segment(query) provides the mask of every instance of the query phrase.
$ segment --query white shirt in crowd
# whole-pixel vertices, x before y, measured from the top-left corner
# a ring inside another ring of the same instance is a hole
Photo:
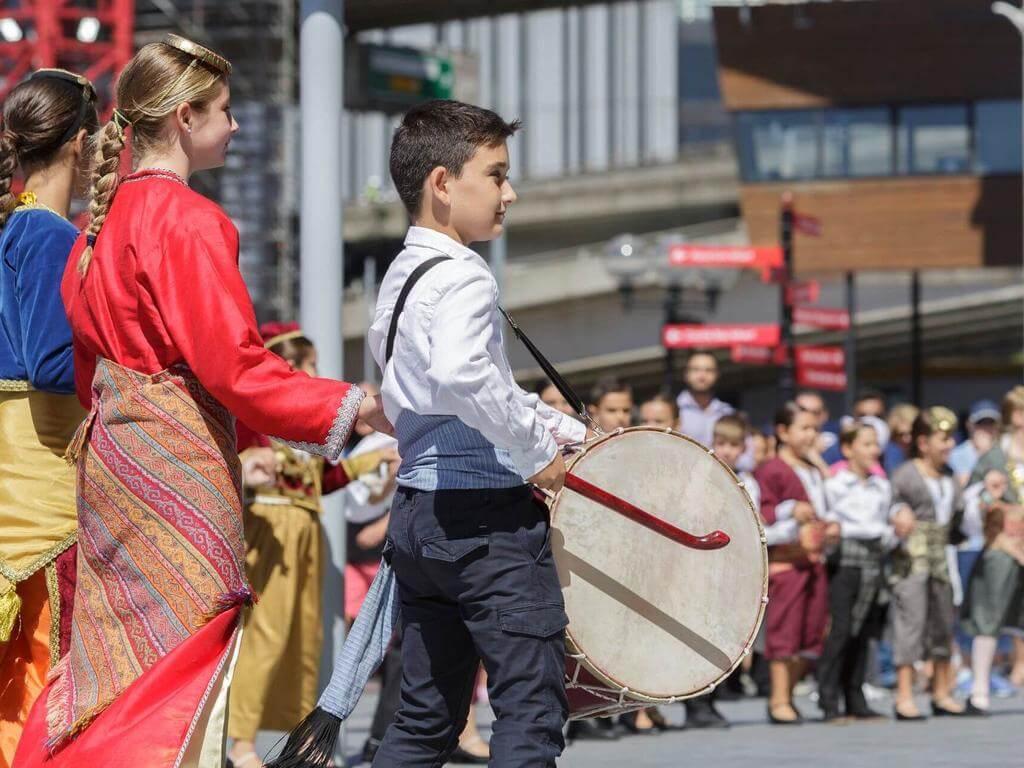
[[[826,500],[826,520],[839,523],[842,537],[863,540],[880,539],[888,549],[898,543],[889,519],[892,503],[892,492],[889,480],[872,474],[866,480],[847,468],[825,481],[824,487]]]
[[[374,320],[368,333],[369,346],[384,375],[381,389],[385,412],[401,438],[400,415],[407,410],[421,416],[450,415],[479,432],[496,447],[507,450],[517,471],[527,479],[546,467],[555,456],[557,444],[584,440],[586,429],[581,422],[542,403],[537,395],[525,393],[516,383],[504,349],[496,281],[481,256],[441,232],[414,226],[409,229],[403,249],[389,268],[380,289]],[[441,255],[447,255],[453,260],[440,263],[423,276],[409,294],[406,307],[399,320],[392,365],[385,365],[386,342],[393,309],[409,275],[424,261]]]

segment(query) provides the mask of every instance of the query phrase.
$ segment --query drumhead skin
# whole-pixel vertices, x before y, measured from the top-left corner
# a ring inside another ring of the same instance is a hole
[[[731,539],[721,550],[703,551],[685,547],[565,487],[551,503],[552,546],[570,622],[567,631],[567,682],[573,702],[575,660],[581,662],[588,690],[597,681],[623,710],[632,702],[662,702],[702,695],[727,676],[751,648],[764,614],[767,598],[768,562],[760,516],[734,473],[701,444],[672,431],[636,426],[590,442],[569,461],[569,472],[698,537],[720,529]]]

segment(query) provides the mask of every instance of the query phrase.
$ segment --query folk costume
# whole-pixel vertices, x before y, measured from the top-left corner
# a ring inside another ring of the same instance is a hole
[[[152,168],[122,178],[84,276],[77,266],[87,238],[76,241],[61,287],[74,338],[76,384],[80,399],[91,410],[70,446],[78,471],[79,567],[70,647],[32,713],[16,759],[20,766],[220,766],[223,761],[225,707],[238,641],[242,606],[253,598],[246,574],[235,416],[260,433],[275,435],[295,447],[336,461],[356,419],[363,394],[356,386],[301,374],[264,348],[238,264],[238,234],[226,213],[171,172]],[[168,42],[227,73],[228,63],[194,44],[169,37]]]
[[[893,626],[894,662],[897,666],[910,665],[929,658],[946,659],[950,658],[955,614],[947,548],[958,535],[964,511],[963,494],[949,467],[938,478],[922,475],[916,461],[907,461],[892,475],[893,511],[905,505],[911,509],[915,518],[914,529],[905,542],[893,553]]]
[[[0,720],[0,767],[10,767],[23,727],[51,668],[67,648],[74,586],[77,529],[74,471],[62,457],[85,412],[74,395],[71,336],[60,295],[60,276],[78,232],[68,220],[37,202],[31,191],[22,193],[0,236],[0,531]]]
[[[765,621],[765,657],[770,660],[783,660],[797,657],[816,658],[821,655],[828,622],[827,576],[822,561],[819,523],[799,525],[792,515],[797,502],[811,502],[819,519],[825,514],[824,481],[816,469],[809,467],[798,471],[777,456],[762,465],[753,473],[761,492],[760,511],[766,525],[771,528],[774,543],[768,547],[769,567],[769,600]]]
[[[321,598],[325,558],[320,518],[322,496],[348,485],[350,478],[378,468],[384,457],[380,451],[333,465],[316,456],[238,424],[238,447],[242,458],[255,447],[272,447],[278,464],[274,481],[250,490],[244,512],[247,577],[260,602],[247,614],[229,704],[229,737],[252,740],[259,730],[290,730],[316,703],[322,640]],[[268,349],[284,339],[303,335],[296,324],[266,323],[260,329]]]

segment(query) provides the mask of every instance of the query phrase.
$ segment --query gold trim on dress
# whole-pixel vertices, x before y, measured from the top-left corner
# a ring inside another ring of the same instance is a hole
[[[0,392],[26,392],[31,390],[31,387],[28,381],[16,379],[0,379]]]
[[[61,554],[71,546],[77,542],[78,530],[76,529],[63,539],[46,550],[27,567],[20,570],[14,570],[9,567],[4,559],[0,556],[0,575],[9,580],[16,583],[26,580],[42,568],[50,564]]]
[[[60,619],[61,613],[59,587],[55,563],[51,562],[45,566],[45,575],[51,614],[49,634],[50,665],[52,669],[59,659],[60,653]]]

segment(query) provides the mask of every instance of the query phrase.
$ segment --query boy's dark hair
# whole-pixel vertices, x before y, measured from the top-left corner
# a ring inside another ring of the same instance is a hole
[[[599,406],[603,398],[607,395],[613,393],[626,393],[632,396],[632,388],[614,376],[607,376],[600,379],[593,387],[590,394],[590,401],[592,405]]]
[[[658,393],[648,398],[641,403],[641,407],[649,403],[663,403],[669,406],[674,418],[678,419],[679,414],[678,410],[678,406],[676,402],[671,396],[664,392],[658,392]]]
[[[878,400],[885,406],[887,399],[884,393],[877,389],[868,387],[864,387],[858,390],[854,402],[855,404],[871,400]]]
[[[733,444],[744,445],[749,431],[749,426],[747,420],[738,414],[728,414],[719,418],[715,423],[713,429],[713,440],[721,440]]]
[[[441,166],[458,179],[465,164],[481,146],[494,147],[513,135],[520,127],[520,121],[507,122],[493,111],[454,100],[431,100],[410,109],[404,116],[394,134],[390,151],[389,169],[392,179],[400,198],[411,216],[417,216],[422,202],[423,183],[434,168]]]

